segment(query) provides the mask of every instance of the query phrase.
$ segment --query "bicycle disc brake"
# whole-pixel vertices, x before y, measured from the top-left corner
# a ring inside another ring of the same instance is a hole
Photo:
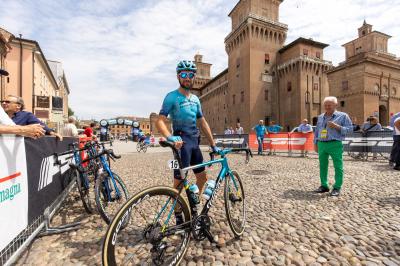
[[[206,238],[208,238],[210,242],[214,242],[214,239],[210,232],[211,222],[211,220],[209,216],[205,215],[199,215],[193,220],[192,225],[192,234],[194,239],[198,241],[202,241]]]

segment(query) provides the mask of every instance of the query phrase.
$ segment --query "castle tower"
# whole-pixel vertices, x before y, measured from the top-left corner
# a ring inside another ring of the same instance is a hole
[[[225,40],[225,45],[229,60],[228,64],[229,70],[229,89],[226,95],[226,99],[228,111],[228,124],[233,126],[236,122],[240,122],[246,132],[261,119],[267,120],[272,117],[276,116],[274,112],[277,103],[272,98],[267,96],[267,92],[274,94],[274,88],[272,74],[272,69],[276,62],[277,51],[282,48],[286,39],[288,27],[287,25],[279,22],[279,7],[283,0],[240,0],[230,13],[229,16],[232,21],[232,30]]]

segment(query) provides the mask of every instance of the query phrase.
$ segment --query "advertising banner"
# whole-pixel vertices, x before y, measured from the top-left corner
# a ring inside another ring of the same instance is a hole
[[[28,186],[29,190],[28,221],[30,224],[34,219],[43,214],[44,210],[51,205],[54,201],[68,185],[71,181],[71,178],[69,174],[69,162],[72,162],[72,155],[66,155],[58,157],[60,164],[56,164],[56,158],[53,154],[63,152],[69,149],[69,144],[78,139],[66,138],[61,142],[49,137],[36,140],[30,139],[25,139],[26,159],[28,167]]]
[[[28,211],[28,189],[27,166],[26,162],[24,138],[22,137],[8,136],[4,135],[0,137],[0,219],[0,236],[0,250],[2,250],[22,231],[27,227],[28,223],[27,215]]]
[[[314,137],[313,133],[299,133],[286,133],[266,134],[264,138],[263,145],[264,150],[268,149],[273,149],[279,151],[314,151],[314,146],[313,141]],[[249,137],[250,148],[253,150],[257,150],[258,144],[257,138],[255,133],[251,133]]]

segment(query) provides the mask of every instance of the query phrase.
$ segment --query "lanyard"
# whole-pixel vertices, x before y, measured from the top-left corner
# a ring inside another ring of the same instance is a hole
[[[332,120],[334,119],[334,114],[332,114],[329,118],[324,115],[323,120],[323,126],[326,130],[327,126],[327,123]]]

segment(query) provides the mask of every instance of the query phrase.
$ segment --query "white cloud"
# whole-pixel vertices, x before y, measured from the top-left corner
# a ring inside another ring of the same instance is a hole
[[[58,1],[42,0],[36,1],[2,0],[2,6],[7,6],[0,18],[0,26],[16,34],[23,33],[23,37],[38,40],[47,58],[62,61],[64,66],[71,89],[71,105],[78,115],[87,118],[101,118],[122,115],[148,116],[151,111],[158,111],[165,93],[177,86],[174,68],[179,59],[191,59],[197,51],[204,55],[204,60],[213,64],[212,72],[215,76],[226,67],[228,61],[224,46],[224,39],[230,31],[230,20],[227,15],[237,1],[223,0],[154,0],[140,1],[122,0]],[[345,0],[327,1],[313,0],[284,1],[281,7],[281,21],[289,25],[289,42],[301,36],[330,44],[325,53],[325,59],[338,63],[344,59],[342,44],[356,37],[358,28],[365,17],[369,23],[373,24],[375,29],[394,36],[389,45],[390,51],[399,54],[400,35],[396,36],[400,30],[395,16],[400,13],[398,5],[393,5],[397,1],[366,0],[349,1]]]

